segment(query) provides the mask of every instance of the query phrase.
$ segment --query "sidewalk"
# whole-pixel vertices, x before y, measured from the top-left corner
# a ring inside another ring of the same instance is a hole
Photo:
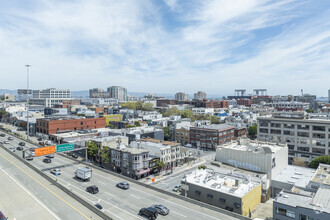
[[[140,179],[139,181],[144,183],[147,184],[152,184],[166,179],[175,176],[176,174],[180,174],[185,171],[199,166],[207,162],[205,159],[200,159],[200,161],[192,162],[191,163],[182,165],[183,166],[176,167],[173,169],[173,173],[169,174],[167,174],[163,171],[160,173],[153,175],[151,175],[145,178]],[[153,177],[155,179],[153,183],[152,181]]]

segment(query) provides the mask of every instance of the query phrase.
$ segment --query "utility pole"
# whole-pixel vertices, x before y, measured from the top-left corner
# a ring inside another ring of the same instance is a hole
[[[29,127],[30,129],[29,124],[29,97],[28,99],[29,95],[28,97],[29,89],[29,67],[32,66],[28,64],[26,65],[25,66],[27,70],[27,140],[29,140]]]

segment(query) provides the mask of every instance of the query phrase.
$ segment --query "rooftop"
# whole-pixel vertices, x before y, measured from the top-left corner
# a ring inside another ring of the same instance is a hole
[[[118,150],[122,152],[127,152],[133,154],[137,154],[146,153],[150,152],[148,150],[135,148],[130,148],[123,144],[119,144],[119,145],[115,147],[110,147],[112,146],[108,147],[111,149]]]
[[[319,164],[319,166],[316,171],[311,181],[316,182],[321,184],[330,186],[330,165],[323,164]]]
[[[223,130],[232,129],[230,128],[235,129],[233,128],[235,127],[224,124],[213,124],[209,125],[200,125],[199,127],[195,127],[193,128],[200,129],[206,129],[219,130]]]
[[[306,188],[309,182],[315,173],[315,169],[308,168],[304,167],[289,165],[288,166],[272,179],[272,180],[281,182],[285,182],[293,185],[299,187]]]
[[[198,185],[213,190],[232,195],[236,197],[242,197],[252,190],[254,188],[260,184],[259,182],[250,181],[245,175],[241,174],[230,173],[226,175],[224,174],[212,172],[206,169],[207,170],[197,170],[186,176],[187,182],[191,184]]]
[[[164,141],[156,139],[150,138],[144,138],[139,140],[145,142],[159,143],[165,145],[175,146],[180,145],[180,143],[168,141]]]
[[[225,144],[218,148],[218,149],[222,150],[223,149],[229,149],[243,151],[247,152],[260,153],[274,153],[286,146],[286,144],[262,142],[260,141],[252,141],[248,139],[242,138],[238,141],[232,142]]]

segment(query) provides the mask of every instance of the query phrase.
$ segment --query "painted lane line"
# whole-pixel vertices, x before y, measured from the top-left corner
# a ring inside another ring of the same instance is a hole
[[[55,214],[47,207],[39,200],[24,187],[16,180],[6,172],[2,169],[1,170],[10,178],[19,186],[33,198],[43,207],[51,214],[57,219],[60,220],[60,218]]]
[[[187,218],[187,216],[186,216],[174,211],[171,211],[171,213],[175,213],[176,215],[183,216],[181,217]]]
[[[111,213],[109,214],[111,214],[115,216],[119,219],[124,219],[120,217],[115,214],[114,213],[107,210],[104,211]]]
[[[103,185],[108,185],[105,183],[100,181],[96,181],[99,183]]]
[[[132,194],[128,194],[131,196],[137,199],[141,199],[141,198],[136,196]]]

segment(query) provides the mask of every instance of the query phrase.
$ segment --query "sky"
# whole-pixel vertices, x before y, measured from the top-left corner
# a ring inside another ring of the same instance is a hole
[[[278,0],[274,1],[260,0],[104,0],[85,1],[51,0],[0,0],[0,89],[9,89],[26,88],[26,63],[31,65],[29,70],[30,88],[35,89],[55,88],[77,90],[86,90],[97,87],[105,89],[110,86],[117,85],[126,87],[128,92],[167,93],[183,92],[191,94],[200,90],[209,94],[234,95],[234,89],[246,89],[248,93],[252,93],[253,89],[267,89],[268,94],[273,95],[300,94],[301,88],[306,93],[326,96],[330,85],[330,0]]]

